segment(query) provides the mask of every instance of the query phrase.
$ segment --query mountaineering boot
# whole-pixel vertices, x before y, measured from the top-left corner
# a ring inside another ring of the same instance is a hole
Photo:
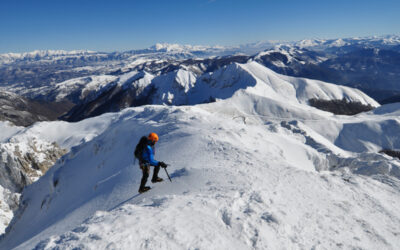
[[[158,177],[159,169],[160,171],[160,166],[156,166],[155,165],[153,174],[152,179],[152,183],[161,182],[163,181],[163,179]]]
[[[154,183],[158,182],[162,182],[164,180],[162,178],[158,177],[154,178],[152,178],[151,182]]]
[[[139,193],[143,193],[151,189],[151,187],[147,186],[143,187],[140,187],[138,191]]]

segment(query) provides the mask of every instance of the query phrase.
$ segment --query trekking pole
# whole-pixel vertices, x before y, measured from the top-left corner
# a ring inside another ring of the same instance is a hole
[[[165,167],[164,169],[170,181],[171,183],[172,181]]]

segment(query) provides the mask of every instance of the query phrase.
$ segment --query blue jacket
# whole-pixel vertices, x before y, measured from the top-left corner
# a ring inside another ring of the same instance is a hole
[[[153,166],[157,166],[159,165],[159,161],[156,161],[154,158],[154,152],[153,148],[149,145],[147,145],[143,150],[142,155],[142,159],[147,163],[148,163]]]

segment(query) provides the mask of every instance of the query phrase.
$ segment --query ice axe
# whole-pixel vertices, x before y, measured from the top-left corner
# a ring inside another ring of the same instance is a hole
[[[166,167],[164,169],[170,181],[171,183],[172,181],[166,169]],[[167,167],[169,165],[166,164]]]

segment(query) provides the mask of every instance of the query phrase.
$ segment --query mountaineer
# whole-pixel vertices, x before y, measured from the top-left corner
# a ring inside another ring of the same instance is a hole
[[[155,150],[154,148],[159,138],[157,134],[152,132],[147,137],[145,136],[142,137],[136,147],[134,152],[135,156],[139,161],[139,165],[142,172],[142,177],[140,186],[138,192],[141,193],[145,192],[151,189],[149,186],[145,186],[150,173],[150,166],[154,166],[154,169],[152,179],[151,178],[152,183],[161,182],[164,180],[162,178],[158,177],[158,173],[161,167],[165,168],[168,166],[164,162],[155,160],[154,158]]]

